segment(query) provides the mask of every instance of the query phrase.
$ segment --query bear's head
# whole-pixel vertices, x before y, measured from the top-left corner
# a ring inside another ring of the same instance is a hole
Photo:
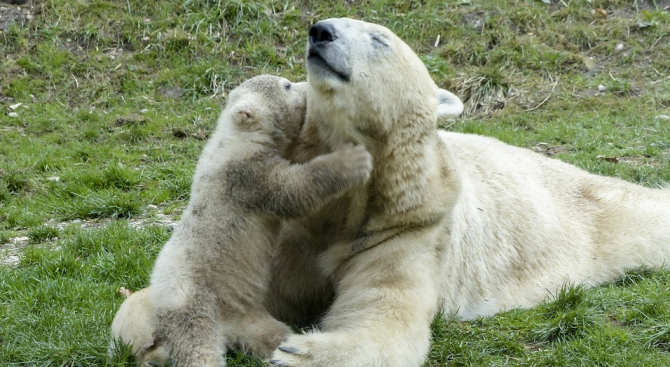
[[[305,120],[306,102],[306,83],[293,83],[286,79],[281,77],[266,75],[262,75],[251,78],[240,85],[230,93],[227,104],[227,112],[230,116],[234,129],[239,133],[247,133],[257,135],[251,139],[255,141],[270,139],[272,143],[278,144],[281,148],[295,140]]]
[[[348,142],[363,143],[379,139],[381,135],[391,130],[396,130],[405,123],[426,125],[410,127],[416,131],[426,128],[435,129],[438,114],[459,115],[462,104],[459,99],[448,92],[437,88],[423,63],[407,44],[385,27],[351,19],[342,18],[325,20],[316,23],[310,29],[306,57],[308,73],[308,119],[319,125],[320,135],[332,145]]]

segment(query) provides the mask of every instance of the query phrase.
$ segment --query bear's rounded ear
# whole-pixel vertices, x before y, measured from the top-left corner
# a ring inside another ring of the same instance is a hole
[[[247,126],[256,123],[259,116],[259,112],[257,108],[251,103],[238,103],[233,106],[230,111],[233,122],[237,125],[243,126]]]
[[[464,111],[464,106],[461,100],[457,96],[450,92],[444,89],[436,88],[436,96],[438,100],[437,117],[453,117],[458,116]]]

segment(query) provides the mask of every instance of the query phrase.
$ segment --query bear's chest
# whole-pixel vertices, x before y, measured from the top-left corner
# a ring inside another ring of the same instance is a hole
[[[334,243],[340,241],[351,241],[358,237],[366,223],[369,219],[368,208],[369,195],[366,186],[361,188],[349,191],[343,196],[330,202],[317,212],[309,215],[303,219],[304,228],[307,228],[311,236],[323,244],[325,249]]]

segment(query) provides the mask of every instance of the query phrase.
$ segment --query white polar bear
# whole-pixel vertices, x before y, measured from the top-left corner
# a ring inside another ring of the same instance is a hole
[[[492,314],[509,308],[534,306],[567,282],[597,284],[615,279],[625,270],[643,265],[660,266],[670,258],[670,191],[654,190],[612,178],[593,175],[569,165],[486,137],[437,131],[438,100],[433,92],[435,85],[418,56],[402,41],[385,27],[348,19],[330,19],[316,23],[310,30],[307,51],[308,87],[308,120],[291,155],[300,162],[351,143],[364,144],[375,158],[371,181],[305,218],[285,224],[278,246],[281,253],[275,258],[268,304],[269,311],[282,321],[308,324],[323,314],[317,329],[287,338],[268,361],[275,366],[300,367],[421,366],[429,350],[431,321],[438,310],[465,319]]]

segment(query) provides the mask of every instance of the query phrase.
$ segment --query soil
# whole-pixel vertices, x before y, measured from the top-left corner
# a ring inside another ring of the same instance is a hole
[[[20,28],[25,26],[34,18],[35,3],[34,1],[22,0],[0,0],[0,31],[6,31],[13,24],[17,24]]]

